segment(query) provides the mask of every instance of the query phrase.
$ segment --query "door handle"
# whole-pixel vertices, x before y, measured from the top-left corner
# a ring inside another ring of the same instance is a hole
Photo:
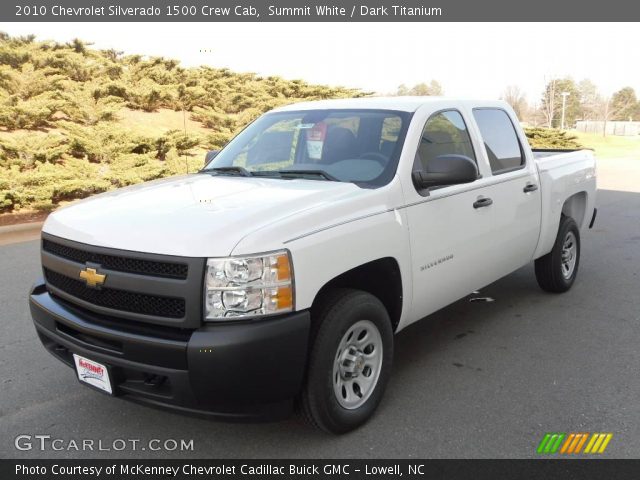
[[[524,187],[523,191],[524,193],[528,193],[536,191],[538,189],[538,185],[533,183],[529,183]]]
[[[477,200],[473,203],[473,207],[476,209],[489,206],[492,205],[493,202],[491,198],[483,197]]]

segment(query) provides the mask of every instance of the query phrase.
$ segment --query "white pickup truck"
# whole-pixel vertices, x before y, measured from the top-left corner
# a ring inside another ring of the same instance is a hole
[[[572,286],[578,270],[581,230],[593,224],[596,183],[595,161],[590,151],[533,152],[511,108],[505,102],[393,97],[296,103],[267,113],[248,126],[197,173],[143,184],[95,196],[53,213],[44,224],[42,238],[43,276],[31,290],[30,303],[35,326],[45,348],[76,371],[79,381],[105,393],[160,407],[220,417],[255,419],[288,415],[296,403],[314,424],[330,432],[347,432],[369,419],[380,402],[392,368],[394,333],[534,260],[538,284],[548,292],[564,292]]]

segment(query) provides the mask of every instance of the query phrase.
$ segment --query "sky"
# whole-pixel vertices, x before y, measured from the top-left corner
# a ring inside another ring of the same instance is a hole
[[[314,83],[355,87],[379,93],[393,93],[400,84],[412,85],[434,79],[442,83],[445,95],[491,99],[499,98],[507,85],[518,85],[531,103],[539,102],[546,78],[570,76],[577,80],[590,78],[604,95],[609,95],[625,86],[632,86],[640,94],[640,63],[637,52],[638,23],[299,23],[0,23],[0,30],[13,35],[35,34],[39,40],[68,41],[76,37],[93,43],[96,48],[112,48],[131,54],[163,56],[180,60],[183,66],[207,65],[263,75],[278,75],[288,79],[301,79]]]

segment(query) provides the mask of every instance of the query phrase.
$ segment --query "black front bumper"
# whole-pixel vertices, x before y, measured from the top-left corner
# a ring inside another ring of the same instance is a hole
[[[73,353],[108,365],[115,395],[146,404],[184,412],[231,419],[259,420],[284,418],[291,413],[294,398],[301,389],[306,362],[310,319],[309,312],[303,311],[263,320],[209,325],[195,330],[187,330],[139,324],[97,316],[51,296],[47,291],[43,281],[38,281],[30,293],[30,309],[38,335],[47,350],[70,367],[74,368]]]

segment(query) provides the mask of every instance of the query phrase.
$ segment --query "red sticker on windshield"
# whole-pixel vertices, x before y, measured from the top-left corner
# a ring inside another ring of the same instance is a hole
[[[322,152],[324,141],[326,137],[327,128],[327,124],[323,122],[318,122],[311,128],[306,131],[307,143],[307,152],[310,159],[319,160],[322,156]]]

